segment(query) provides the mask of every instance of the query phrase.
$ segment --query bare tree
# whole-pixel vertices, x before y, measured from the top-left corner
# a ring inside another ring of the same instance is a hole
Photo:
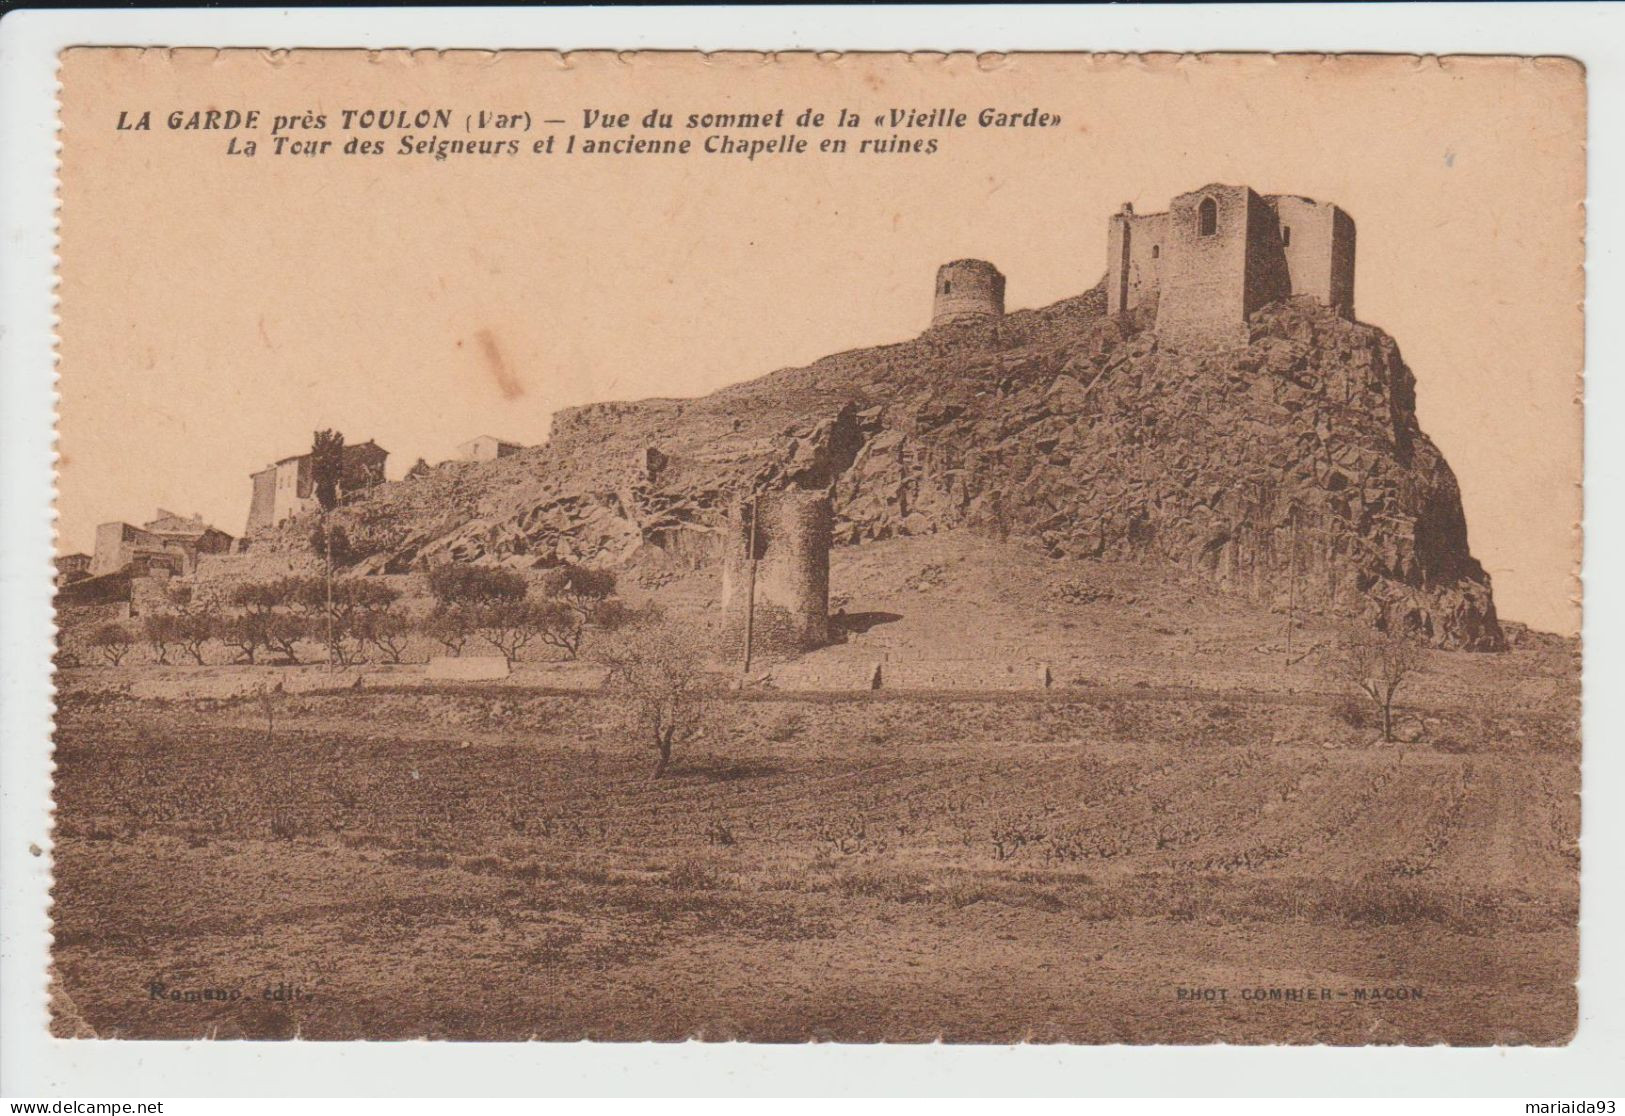
[[[1374,703],[1380,714],[1384,742],[1393,742],[1393,703],[1396,694],[1406,679],[1422,667],[1422,650],[1416,642],[1397,632],[1384,632],[1362,626],[1350,626],[1343,634],[1335,660],[1336,668],[1341,677]]]
[[[284,693],[283,683],[279,681],[272,686],[262,686],[256,691],[255,696],[259,703],[266,722],[266,741],[271,742],[274,738],[274,731],[275,709],[279,695]]]
[[[652,747],[658,757],[652,777],[661,778],[670,767],[675,744],[699,734],[716,679],[703,668],[703,641],[693,629],[667,621],[652,611],[626,624],[605,640],[595,656],[609,671],[604,687],[619,700],[631,731]]]

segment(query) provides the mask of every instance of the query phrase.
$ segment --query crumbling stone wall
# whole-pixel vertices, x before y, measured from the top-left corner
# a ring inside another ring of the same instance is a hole
[[[1331,207],[1333,211],[1333,222],[1331,260],[1331,305],[1343,318],[1356,321],[1355,300],[1356,225],[1349,214],[1337,207]]]
[[[1156,296],[1160,283],[1161,259],[1167,234],[1168,213],[1136,215],[1131,204],[1125,203],[1121,212],[1112,216],[1108,236],[1108,278],[1107,285],[1108,313],[1117,313],[1137,307]]]
[[[1006,279],[994,265],[983,260],[963,259],[944,264],[938,269],[934,290],[933,327],[964,320],[1003,316]]]
[[[832,518],[829,499],[825,493],[790,490],[766,493],[732,505],[725,534],[722,587],[723,627],[728,646],[743,651],[748,626],[753,657],[800,653],[828,643],[829,556]]]
[[[173,610],[168,594],[172,579],[169,571],[158,568],[150,571],[147,575],[132,577],[130,583],[129,611],[132,616],[146,616]]]
[[[1336,206],[1301,197],[1287,195],[1267,198],[1275,210],[1277,227],[1273,238],[1280,246],[1288,273],[1287,285],[1290,293],[1312,296],[1345,317],[1353,318],[1354,275],[1354,226],[1351,217]]]

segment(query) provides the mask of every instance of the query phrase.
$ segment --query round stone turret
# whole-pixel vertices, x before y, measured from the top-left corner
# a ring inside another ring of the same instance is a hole
[[[963,259],[945,264],[939,268],[936,277],[932,327],[965,320],[1003,317],[1006,279],[993,264],[983,260]]]
[[[794,655],[828,643],[829,559],[832,525],[831,505],[826,493],[789,490],[768,493],[734,504],[729,511],[722,575],[722,608],[724,628],[730,648],[743,652],[748,630],[753,656]]]

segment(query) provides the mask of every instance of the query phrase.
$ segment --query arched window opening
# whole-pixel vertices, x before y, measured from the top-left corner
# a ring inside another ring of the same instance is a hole
[[[1282,242],[1283,246],[1290,246],[1291,242],[1291,230],[1290,226],[1282,226]]]
[[[1151,254],[1153,259],[1160,259],[1160,245],[1153,245]]]
[[[1216,202],[1211,198],[1204,198],[1198,208],[1198,234],[1204,236],[1215,235],[1217,226],[1217,209]]]
[[[947,294],[951,292],[951,281],[947,281],[945,280],[943,284],[943,292],[941,293]]]

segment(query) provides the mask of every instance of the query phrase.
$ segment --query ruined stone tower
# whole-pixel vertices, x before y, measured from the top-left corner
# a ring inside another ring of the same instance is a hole
[[[973,259],[961,259],[942,265],[936,274],[932,327],[963,320],[1003,317],[1006,278],[989,262]]]
[[[829,558],[832,518],[829,498],[822,492],[790,491],[764,493],[730,507],[725,540],[721,599],[725,636],[731,649],[742,654],[748,639],[753,657],[796,654],[828,643]]]
[[[1211,184],[1173,199],[1166,213],[1136,215],[1128,203],[1109,220],[1107,312],[1118,313],[1157,299],[1156,333],[1175,342],[1203,344],[1245,343],[1247,316],[1268,303],[1292,296],[1310,296],[1350,320],[1354,315],[1355,228],[1353,220],[1337,206],[1291,195],[1261,196],[1248,187]]]

